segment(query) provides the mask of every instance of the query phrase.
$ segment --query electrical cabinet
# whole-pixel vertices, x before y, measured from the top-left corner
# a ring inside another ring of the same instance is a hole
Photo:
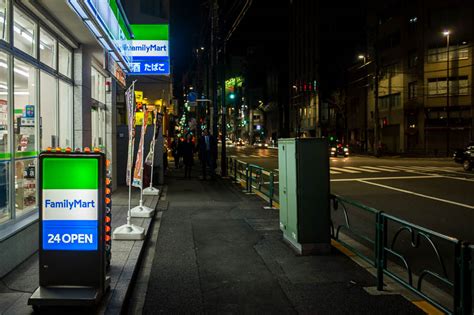
[[[280,228],[283,233],[284,240],[288,243],[300,254],[324,253],[330,251],[330,243],[329,164],[328,143],[326,139],[314,138],[303,138],[299,139],[287,138],[278,140],[280,217]]]

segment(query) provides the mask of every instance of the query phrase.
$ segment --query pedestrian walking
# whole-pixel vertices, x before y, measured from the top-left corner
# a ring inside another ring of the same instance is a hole
[[[178,169],[179,167],[180,162],[179,160],[180,158],[178,152],[178,138],[174,138],[172,142],[171,143],[171,152],[174,159],[175,164],[175,168]]]
[[[190,179],[191,175],[192,167],[194,163],[194,157],[195,147],[191,134],[188,134],[184,143],[183,144],[182,148],[183,152],[183,160],[185,168],[185,173],[184,177]]]
[[[201,161],[202,171],[202,179],[206,181],[207,173],[207,167],[211,168],[210,169],[210,175],[213,180],[215,176],[215,159],[216,155],[215,148],[215,140],[213,136],[209,134],[209,130],[204,130],[202,135],[199,141],[199,157]]]

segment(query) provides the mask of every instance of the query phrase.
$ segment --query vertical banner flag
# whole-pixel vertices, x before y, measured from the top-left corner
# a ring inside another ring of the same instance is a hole
[[[155,108],[153,112],[154,121],[153,119],[154,125],[154,130],[149,152],[145,160],[145,163],[150,166],[153,165],[154,157],[154,152],[156,139],[156,135],[158,116],[158,111],[156,107]]]
[[[97,159],[77,158],[50,158],[44,157],[42,164],[42,235],[42,250],[58,250],[97,251],[99,237],[98,232],[99,182],[99,163]]]
[[[128,118],[129,137],[128,150],[127,170],[126,179],[126,183],[128,187],[131,183],[132,162],[133,163],[132,157],[132,153],[134,149],[134,138],[135,116],[134,87],[134,83],[126,90],[125,94],[126,102],[126,106]]]
[[[143,158],[144,144],[144,140],[146,132],[147,127],[148,111],[146,111],[146,107],[145,106],[143,107],[144,113],[144,117],[141,131],[141,135],[137,154],[133,178],[133,183],[132,185],[139,188],[142,188],[143,180]]]

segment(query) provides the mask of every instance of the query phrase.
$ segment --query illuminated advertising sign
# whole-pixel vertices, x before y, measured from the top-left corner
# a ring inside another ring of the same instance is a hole
[[[131,59],[129,63],[130,75],[170,75],[169,47],[168,34],[168,24],[135,24],[131,26],[134,36],[134,40],[124,41],[122,44],[122,49]]]
[[[42,161],[42,247],[44,251],[56,250],[67,251],[98,251],[99,223],[99,160],[94,158],[52,157],[45,157]]]

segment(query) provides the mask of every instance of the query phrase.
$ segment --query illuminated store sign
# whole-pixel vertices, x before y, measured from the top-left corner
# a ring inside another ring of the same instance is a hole
[[[131,26],[134,36],[134,40],[126,41],[122,43],[122,50],[125,51],[131,60],[129,63],[130,75],[170,75],[169,47],[168,34],[168,24],[135,24]]]
[[[99,223],[98,219],[99,209],[98,201],[99,195],[99,186],[98,182],[99,164],[97,159],[75,158],[43,158],[42,164],[42,250],[92,251],[98,249]]]

